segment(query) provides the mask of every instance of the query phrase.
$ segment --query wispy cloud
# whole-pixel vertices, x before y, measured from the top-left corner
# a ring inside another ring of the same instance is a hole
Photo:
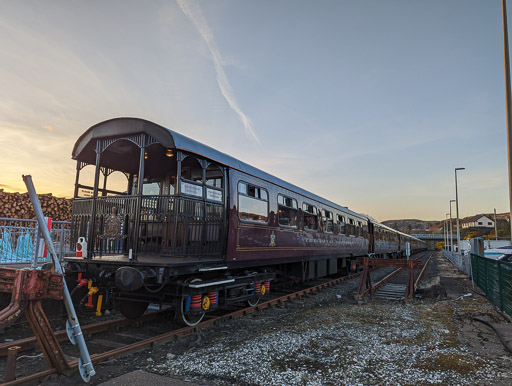
[[[54,128],[53,127],[49,125],[45,125],[44,128],[45,129],[49,132],[53,132],[54,130]]]
[[[7,184],[0,184],[0,188],[4,188],[11,189],[11,190],[16,188],[12,186]]]
[[[260,144],[260,141],[255,132],[250,118],[240,109],[229,81],[222,66],[223,60],[222,56],[216,44],[212,33],[202,13],[201,9],[195,0],[177,0],[178,5],[197,30],[207,45],[211,53],[217,77],[217,82],[222,94],[231,108],[239,117],[245,128],[246,134]]]

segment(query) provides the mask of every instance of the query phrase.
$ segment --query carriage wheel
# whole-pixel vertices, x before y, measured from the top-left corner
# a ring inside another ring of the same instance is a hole
[[[180,321],[186,325],[191,327],[199,324],[202,320],[205,314],[205,312],[200,313],[196,314],[187,313],[185,310],[187,296],[182,296],[179,305],[176,307],[178,308],[176,313]],[[185,281],[189,283],[200,282],[201,279],[196,278],[189,281]]]
[[[247,304],[252,307],[256,306],[260,302],[261,296],[257,296],[259,297],[254,297],[248,300],[247,299]]]
[[[149,302],[144,302],[124,300],[118,303],[118,308],[122,315],[129,319],[135,319],[141,316],[147,309],[149,305]]]

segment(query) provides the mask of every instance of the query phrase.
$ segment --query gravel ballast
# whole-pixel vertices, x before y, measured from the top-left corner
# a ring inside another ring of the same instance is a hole
[[[502,321],[484,297],[470,291],[470,283],[439,255],[437,255],[430,282],[449,281],[448,293],[457,298],[446,298],[415,300],[407,305],[400,302],[355,302],[351,297],[357,279],[330,289],[304,300],[276,309],[229,323],[220,328],[202,332],[190,348],[185,349],[179,344],[169,347],[170,353],[162,360],[147,366],[146,370],[167,376],[190,379],[200,383],[215,384],[301,385],[376,384],[509,384],[511,377],[511,355],[495,343],[487,354],[480,349],[490,340],[498,340],[485,327],[470,320],[471,315],[485,315],[495,322]],[[439,289],[426,288],[423,292],[440,293]],[[434,276],[441,268],[440,281]],[[465,332],[462,326],[467,329],[469,323],[472,328]]]
[[[512,327],[492,306],[477,288],[473,289],[470,280],[459,273],[440,253],[436,253],[418,292],[419,297],[408,303],[367,298],[357,301],[353,298],[359,279],[350,280],[307,297],[236,320],[221,323],[209,329],[201,330],[192,336],[143,352],[96,365],[97,375],[91,379],[91,384],[118,384],[115,377],[138,370],[139,377],[147,372],[160,376],[163,382],[171,384],[177,380],[203,385],[413,385],[421,384],[508,385],[512,377],[512,355],[503,348],[495,334],[486,326],[471,319],[478,316],[497,326],[509,343],[512,338]],[[71,384],[73,377],[58,380],[58,384]],[[132,384],[141,385],[134,375]],[[378,280],[377,274],[372,274],[372,280]],[[122,384],[129,378],[125,374]]]

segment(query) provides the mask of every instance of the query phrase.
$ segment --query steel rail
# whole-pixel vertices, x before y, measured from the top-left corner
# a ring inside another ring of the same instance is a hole
[[[120,318],[82,326],[82,332],[85,334],[95,334],[108,331],[114,328],[124,327],[134,325],[145,322],[154,320],[162,314],[169,311],[168,309],[165,310],[157,311],[145,314],[136,319]],[[38,343],[35,337],[30,337],[14,341],[7,342],[0,344],[0,357],[7,357],[9,348],[14,346],[18,346],[20,352],[30,350],[38,347]],[[68,336],[66,330],[61,330],[63,331],[54,332],[58,342],[64,342],[68,340]]]
[[[401,267],[392,272],[376,283],[374,284],[369,288],[365,289],[362,293],[358,298],[362,298],[372,289],[374,290],[378,288],[398,273],[404,269],[404,267]],[[414,259],[414,260],[418,260],[424,257],[426,253],[422,253],[421,255]]]
[[[106,360],[124,355],[142,351],[191,335],[203,329],[209,328],[223,321],[238,319],[247,315],[276,306],[295,299],[317,292],[322,289],[333,286],[360,276],[361,272],[334,279],[330,281],[275,298],[259,304],[206,320],[195,326],[191,327],[185,327],[131,344],[99,354],[92,354],[91,359],[92,363],[100,363]],[[56,369],[50,369],[21,378],[5,383],[3,385],[16,385],[36,382],[49,375],[56,373]],[[72,369],[78,367],[78,361],[76,360],[68,363]],[[17,342],[9,342],[11,346]]]
[[[418,275],[418,276],[414,284],[414,291],[416,291],[419,283],[428,265],[432,258],[432,255],[431,255],[424,264],[424,265],[422,269]]]

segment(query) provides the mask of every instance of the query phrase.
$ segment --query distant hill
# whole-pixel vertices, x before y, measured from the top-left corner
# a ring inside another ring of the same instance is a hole
[[[427,221],[416,219],[398,219],[396,220],[388,220],[381,222],[385,225],[402,232],[410,234],[431,233],[439,233],[443,231],[439,229],[440,221]]]
[[[402,232],[409,234],[434,233],[443,233],[444,221],[427,221],[415,219],[398,219],[396,220],[388,220],[381,222],[385,225]],[[496,216],[498,228],[498,236],[502,237],[510,234],[509,217],[509,212],[497,214]],[[469,229],[461,229],[461,237],[465,237],[467,233],[469,237],[494,235],[494,229],[481,229],[471,228]],[[478,216],[485,216],[494,220],[494,213],[490,214],[484,214],[478,214]],[[470,217],[461,218],[460,223],[465,222],[465,220],[475,216],[468,216]],[[456,221],[454,217],[453,220],[454,232],[456,232]]]

